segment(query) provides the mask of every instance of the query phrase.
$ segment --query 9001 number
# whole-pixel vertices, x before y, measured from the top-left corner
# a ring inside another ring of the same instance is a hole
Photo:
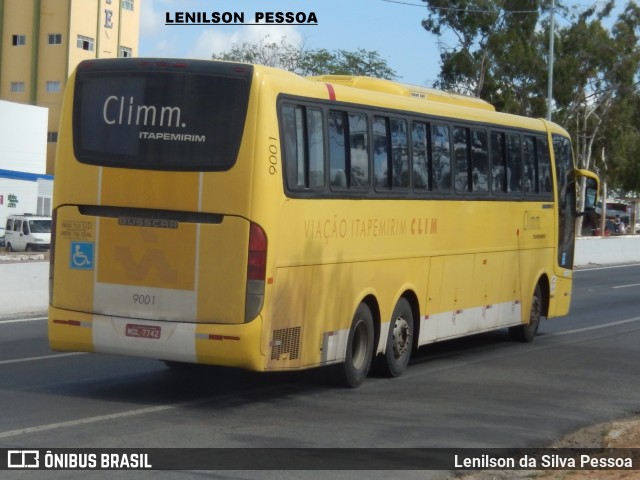
[[[134,293],[132,297],[133,299],[133,303],[139,305],[155,305],[155,301],[156,299],[155,295],[135,294]]]

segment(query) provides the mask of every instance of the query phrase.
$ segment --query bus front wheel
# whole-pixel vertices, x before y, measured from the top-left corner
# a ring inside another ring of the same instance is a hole
[[[537,334],[542,314],[542,296],[540,286],[537,284],[532,300],[529,321],[529,323],[509,328],[509,335],[514,340],[524,342],[532,342]]]
[[[367,376],[369,372],[371,364],[374,341],[374,330],[373,317],[370,309],[367,304],[361,303],[358,307],[354,315],[351,325],[348,337],[345,362],[334,367],[333,378],[341,386],[354,388],[359,386]]]

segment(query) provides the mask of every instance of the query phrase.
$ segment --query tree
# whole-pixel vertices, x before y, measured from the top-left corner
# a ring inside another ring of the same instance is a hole
[[[638,123],[640,100],[638,95],[637,82],[640,65],[640,11],[636,4],[630,3],[614,24],[610,31],[603,27],[603,19],[610,15],[613,2],[609,2],[599,11],[590,9],[578,16],[577,21],[559,32],[558,39],[559,55],[555,70],[558,74],[558,87],[554,86],[556,106],[555,120],[565,125],[572,134],[579,164],[582,168],[597,169],[603,179],[615,189],[640,191],[640,176],[636,173],[640,168],[640,143],[638,139]]]
[[[377,52],[360,49],[355,51],[339,50],[331,52],[325,49],[306,50],[303,45],[294,45],[286,41],[286,37],[282,37],[279,42],[270,40],[268,36],[263,38],[257,43],[242,42],[233,44],[230,50],[222,53],[212,55],[213,60],[234,61],[259,64],[284,69],[304,76],[333,74],[367,76],[388,79],[396,78],[397,74]]]
[[[613,47],[617,53],[616,60],[612,65],[607,79],[610,86],[615,90],[608,114],[608,121],[603,123],[601,134],[595,143],[595,149],[606,148],[607,156],[613,160],[606,165],[607,169],[604,173],[607,180],[624,195],[628,192],[640,193],[640,93],[638,89],[638,80],[640,69],[640,9],[635,3],[629,3],[612,28]],[[605,165],[599,165],[602,171]]]
[[[496,106],[499,110],[513,113],[537,116],[543,115],[545,107],[544,80],[545,64],[542,52],[543,41],[541,32],[537,28],[542,11],[537,0],[508,0],[504,1],[486,0],[424,0],[429,10],[429,16],[421,22],[425,29],[441,38],[446,33],[450,33],[455,42],[452,46],[440,41],[442,70],[434,87],[483,98]]]
[[[602,22],[610,16],[615,2],[610,0],[569,17],[566,8],[562,17],[570,23],[555,29],[554,100],[553,119],[571,132],[579,165],[584,168],[599,168],[602,177],[620,189],[640,191],[640,143],[638,136],[640,109],[638,82],[640,63],[640,10],[632,0],[610,30]],[[457,43],[441,48],[442,69],[435,86],[445,89],[474,95],[489,101],[502,111],[533,116],[545,116],[546,104],[549,26],[548,17],[549,0],[539,2],[532,0],[425,0],[430,14],[422,23],[426,30],[438,36],[448,33]],[[594,161],[594,152],[604,152],[608,163]]]

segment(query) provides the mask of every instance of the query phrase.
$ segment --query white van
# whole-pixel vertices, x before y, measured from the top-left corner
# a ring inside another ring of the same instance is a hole
[[[10,215],[7,220],[5,231],[5,247],[7,251],[26,251],[47,250],[50,248],[51,236],[51,218],[26,214],[24,215]]]

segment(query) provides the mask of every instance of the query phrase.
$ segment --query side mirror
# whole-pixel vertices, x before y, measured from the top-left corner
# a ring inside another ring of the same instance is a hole
[[[594,210],[597,202],[598,192],[598,182],[591,178],[586,178],[585,197],[585,201],[584,208],[587,212],[587,210]]]
[[[582,177],[585,183],[583,192],[584,196],[584,211],[594,211],[598,198],[599,186],[599,177],[594,173],[590,171],[582,169],[578,169],[576,172],[577,176]]]

